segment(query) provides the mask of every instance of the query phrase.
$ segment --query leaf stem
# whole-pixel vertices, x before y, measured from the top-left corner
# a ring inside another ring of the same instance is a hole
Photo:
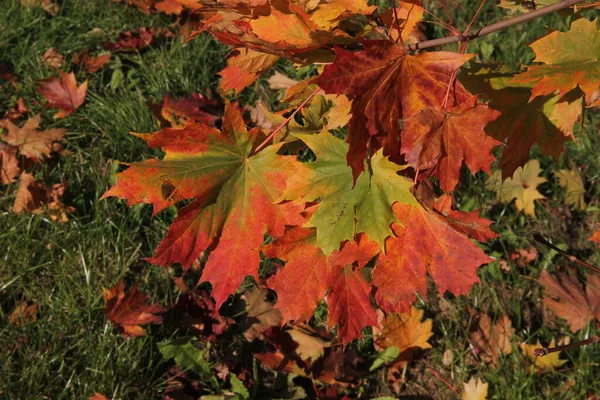
[[[506,28],[515,25],[526,22],[535,18],[549,14],[572,6],[586,0],[561,0],[555,4],[505,20],[491,24],[472,33],[463,34],[450,36],[406,45],[405,48],[411,51],[446,45],[447,44],[466,41],[492,33]]]
[[[310,94],[297,108],[289,117],[287,117],[285,121],[279,126],[259,145],[256,148],[253,152],[254,155],[259,151],[284,127],[291,121],[294,117],[321,89],[318,88]]]
[[[560,254],[565,257],[570,261],[590,270],[600,274],[600,269],[588,263],[581,260],[574,256],[569,254],[551,243],[539,234],[534,234],[533,237],[537,242],[546,246],[554,250]]]

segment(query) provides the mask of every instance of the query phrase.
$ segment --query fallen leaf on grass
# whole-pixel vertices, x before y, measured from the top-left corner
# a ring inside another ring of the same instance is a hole
[[[576,276],[569,276],[563,273],[558,273],[556,277],[552,277],[548,272],[543,270],[538,281],[544,288],[544,294],[543,303],[559,317],[565,319],[569,325],[570,330],[575,333],[586,326],[595,319],[600,319],[600,276],[596,274],[591,274],[587,275],[587,281],[585,291]]]
[[[280,325],[283,320],[283,317],[279,309],[274,308],[275,304],[268,299],[268,289],[264,289],[254,288],[243,296],[246,303],[248,317],[251,324],[244,334],[244,335],[248,341],[252,341],[255,339],[263,339],[265,330],[271,327]]]
[[[103,289],[105,302],[105,314],[109,320],[113,323],[124,337],[137,337],[145,335],[144,329],[140,326],[149,323],[158,324],[162,323],[162,317],[155,315],[166,311],[163,307],[156,303],[151,305],[146,304],[149,299],[147,295],[139,291],[135,285],[125,293],[125,285],[122,279],[111,290]]]
[[[167,28],[162,27],[156,28],[149,28],[141,27],[134,31],[128,31],[121,34],[115,43],[104,43],[104,48],[113,52],[129,52],[141,50],[149,46],[159,37],[172,37],[173,33]]]
[[[48,48],[42,57],[42,61],[49,66],[57,70],[59,70],[62,66],[64,62],[64,56],[59,53],[53,48]]]
[[[37,319],[38,304],[33,304],[29,305],[27,301],[21,301],[15,308],[8,317],[8,321],[11,325],[18,326],[22,326],[36,321]]]
[[[64,193],[66,185],[62,183],[49,186],[40,181],[36,181],[33,175],[23,172],[20,177],[20,183],[16,193],[12,209],[14,213],[18,214],[22,212],[27,212],[37,214],[43,213],[49,216],[53,220],[59,222],[64,222],[68,221],[67,212],[72,212],[76,210],[73,207],[65,206],[60,200]]]
[[[62,73],[60,78],[53,77],[39,82],[39,91],[48,101],[49,107],[61,109],[53,118],[63,118],[71,114],[83,104],[87,93],[88,82],[87,80],[78,86],[76,81],[75,73]]]
[[[480,314],[477,322],[470,332],[469,337],[470,341],[477,350],[484,361],[497,365],[499,358],[502,354],[512,354],[511,338],[514,336],[514,330],[511,325],[511,322],[507,315],[501,315],[493,324],[491,318],[485,313]]]
[[[40,7],[50,15],[54,16],[58,13],[59,9],[58,5],[52,2],[52,0],[20,0],[21,4],[26,7]]]
[[[588,240],[593,242],[600,246],[600,229],[598,230],[596,230],[593,235],[589,238],[588,239]]]
[[[586,210],[586,204],[584,199],[585,191],[584,182],[579,172],[575,170],[559,170],[557,174],[558,176],[560,185],[564,187],[566,191],[566,195],[565,204],[570,205],[577,209],[582,210]]]
[[[72,59],[73,63],[82,65],[89,73],[95,73],[109,63],[111,58],[111,53],[104,53],[97,56],[89,56],[89,50],[86,50],[80,54],[78,53],[73,54],[73,58]]]
[[[92,396],[87,399],[89,400],[110,400],[107,397],[102,394],[98,392],[94,392],[96,393]]]
[[[15,120],[20,118],[25,114],[29,113],[31,111],[30,110],[25,103],[23,98],[19,98],[16,103],[9,111],[7,115],[7,118],[11,120]]]
[[[18,148],[13,146],[8,146],[0,142],[0,182],[5,185],[12,183],[16,181],[16,177],[20,174],[21,170],[19,166],[19,162],[17,156]]]
[[[527,214],[535,218],[535,211],[534,200],[546,198],[538,192],[536,187],[547,180],[539,175],[541,171],[538,160],[530,160],[522,167],[517,168],[512,177],[507,178],[503,183],[500,179],[499,171],[491,175],[486,184],[486,188],[497,191],[498,199],[502,202],[508,203],[515,199],[515,205],[518,211],[522,210]]]
[[[399,350],[398,357],[394,360],[397,367],[402,367],[413,359],[416,352],[420,349],[428,349],[432,347],[428,341],[433,334],[432,329],[432,320],[429,319],[423,320],[424,311],[416,308],[413,305],[409,313],[389,313],[384,319],[383,314],[379,314],[381,329],[374,329],[375,348],[380,351],[393,346]]]
[[[551,371],[552,370],[563,365],[568,360],[560,360],[560,352],[555,352],[539,357],[534,354],[535,349],[543,347],[538,340],[535,344],[531,344],[521,343],[520,347],[522,351],[526,358],[534,364],[535,368],[541,372]],[[555,347],[555,341],[553,338],[548,347]]]
[[[61,141],[66,133],[65,129],[60,128],[43,131],[38,129],[41,121],[41,116],[39,115],[29,118],[20,128],[8,120],[0,120],[0,128],[6,129],[6,134],[0,136],[0,140],[18,149],[19,154],[27,157],[39,163],[42,159],[52,157],[53,153],[57,153],[61,152],[63,148],[59,141]]]
[[[472,377],[467,383],[463,383],[463,388],[464,388],[461,400],[486,400],[488,393],[488,383],[483,382],[479,377],[476,381],[475,377]]]

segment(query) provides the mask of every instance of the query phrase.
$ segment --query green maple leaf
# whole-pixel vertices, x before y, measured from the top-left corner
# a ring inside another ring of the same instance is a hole
[[[351,169],[347,164],[346,157],[349,145],[326,131],[316,135],[295,134],[312,149],[317,158],[315,162],[304,164],[305,169],[293,176],[283,196],[285,199],[311,201],[320,200],[318,208],[309,222],[310,226],[317,227],[317,244],[326,255],[339,248],[340,243],[346,240],[352,240],[357,233],[364,232],[383,249],[385,239],[392,234],[391,224],[398,221],[390,206],[397,201],[412,205],[419,205],[410,190],[413,182],[406,178],[399,176],[397,172],[408,167],[395,164],[382,155],[382,149],[371,158],[370,173],[361,174],[353,188],[353,179]]]
[[[585,93],[586,101],[590,103],[594,92],[600,85],[600,32],[597,27],[596,20],[590,21],[583,18],[573,22],[568,32],[555,31],[531,44],[530,46],[536,53],[536,61],[545,64],[529,66],[527,71],[514,77],[514,81],[520,83],[535,83],[531,98],[557,93],[563,96],[568,92],[578,87]]]

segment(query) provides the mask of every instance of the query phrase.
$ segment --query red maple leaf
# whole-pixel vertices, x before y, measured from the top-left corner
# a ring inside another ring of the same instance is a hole
[[[155,315],[163,312],[166,310],[158,304],[147,305],[148,296],[139,291],[135,285],[125,293],[125,285],[122,279],[110,290],[104,289],[105,307],[105,314],[110,321],[116,326],[121,334],[126,337],[135,337],[142,336],[146,333],[140,325],[151,323],[156,324],[162,323],[162,317]]]
[[[62,73],[60,78],[53,77],[39,82],[39,91],[48,101],[48,105],[53,108],[61,109],[53,118],[64,118],[72,113],[83,104],[87,93],[88,82],[87,80],[78,86],[74,73]]]
[[[477,103],[477,96],[473,96],[450,110],[439,107],[426,109],[413,116],[406,121],[402,134],[402,152],[409,163],[417,169],[433,169],[433,175],[439,179],[441,188],[445,191],[452,191],[458,183],[460,175],[460,171],[463,161],[474,175],[479,170],[489,173],[491,165],[495,158],[491,150],[502,143],[485,134],[484,129],[488,123],[498,117],[500,113],[486,106]]]
[[[323,73],[313,81],[328,93],[354,95],[349,126],[348,140],[350,147],[347,157],[348,163],[352,168],[355,179],[363,170],[368,145],[372,147],[372,154],[380,147],[384,146],[384,154],[396,162],[400,154],[399,134],[401,129],[399,121],[412,117],[423,109],[445,105],[450,108],[465,101],[470,96],[458,81],[453,88],[449,87],[453,73],[473,56],[447,52],[423,53],[411,56],[404,48],[387,41],[363,41],[364,50],[355,52],[336,47],[336,59],[334,63],[326,67]],[[379,136],[379,141],[372,140],[373,136]]]

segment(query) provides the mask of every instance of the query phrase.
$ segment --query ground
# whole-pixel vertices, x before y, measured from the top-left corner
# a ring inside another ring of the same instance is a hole
[[[144,262],[162,237],[176,212],[172,208],[152,218],[149,206],[128,207],[116,199],[98,200],[113,182],[119,166],[114,160],[139,161],[158,154],[128,132],[152,132],[158,125],[148,105],[160,103],[165,93],[175,96],[214,92],[228,50],[203,34],[187,44],[176,38],[162,38],[144,51],[114,54],[109,66],[91,75],[75,64],[65,69],[75,71],[79,80],[89,79],[89,91],[84,105],[68,118],[54,119],[37,91],[37,82],[53,75],[52,68],[39,61],[47,49],[52,47],[70,62],[74,52],[101,47],[103,43],[113,41],[123,32],[143,27],[169,26],[175,19],[162,15],[145,15],[135,8],[107,0],[63,0],[55,17],[40,8],[26,8],[17,0],[4,0],[0,17],[0,60],[18,79],[18,89],[0,78],[0,117],[22,97],[34,113],[41,112],[44,129],[67,128],[66,155],[35,168],[35,176],[49,184],[68,182],[64,202],[75,208],[66,223],[56,223],[43,216],[10,213],[16,185],[0,186],[0,393],[11,399],[64,398],[86,398],[98,391],[110,398],[160,398],[166,385],[166,374],[172,363],[163,359],[156,344],[178,334],[169,324],[148,327],[146,337],[126,340],[119,334],[104,316],[103,288],[109,288],[122,278],[127,282],[138,282],[153,300],[167,306],[179,295],[166,270]],[[577,399],[600,393],[600,345],[591,345],[561,353],[566,362],[557,372],[531,373],[518,348],[520,342],[534,343],[567,336],[576,342],[597,333],[593,326],[572,336],[565,325],[541,314],[539,285],[534,280],[544,268],[553,271],[568,264],[564,258],[533,240],[534,232],[542,235],[572,254],[598,266],[600,254],[588,239],[598,218],[600,192],[598,164],[600,113],[589,109],[575,143],[570,143],[559,161],[533,151],[533,156],[539,159],[548,182],[539,187],[547,199],[537,204],[537,219],[525,216],[512,205],[496,204],[494,194],[484,189],[485,173],[466,177],[457,198],[462,211],[481,209],[484,215],[495,221],[494,230],[501,235],[484,249],[499,260],[479,269],[481,284],[474,287],[469,297],[424,299],[417,304],[433,322],[432,349],[422,354],[406,368],[402,396],[456,397],[440,377],[462,391],[462,383],[474,375],[489,383],[489,399]],[[534,58],[526,45],[551,28],[565,28],[564,18],[550,16],[478,39],[469,44],[469,52],[477,53],[480,61],[502,62],[516,69]],[[468,341],[468,306],[496,315],[508,313],[517,332],[512,355],[502,358],[499,367],[475,362]],[[577,211],[564,204],[565,193],[555,177],[557,169],[579,167],[585,178],[587,211]],[[39,305],[37,321],[20,327],[7,323],[8,314],[23,300]],[[391,395],[380,370],[363,386],[363,398]],[[535,261],[519,268],[510,258],[512,251],[534,247],[540,252]],[[467,21],[480,3],[470,0],[451,8],[455,21]],[[274,398],[273,375],[264,372],[261,389],[252,391],[254,398]],[[486,5],[476,25],[483,26],[506,15],[493,4]],[[260,82],[243,93],[239,100],[251,104],[260,96]],[[430,38],[443,32],[432,25],[425,31]],[[290,74],[290,66],[282,63],[275,68]],[[501,259],[508,260],[509,272],[501,270]],[[359,350],[369,342],[354,344]]]

